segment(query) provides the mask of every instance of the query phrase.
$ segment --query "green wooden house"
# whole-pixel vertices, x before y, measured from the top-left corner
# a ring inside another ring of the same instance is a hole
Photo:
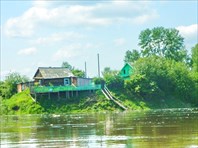
[[[133,73],[133,68],[131,64],[130,63],[126,63],[123,67],[120,72],[120,76],[124,78],[125,79],[129,79],[130,77]]]

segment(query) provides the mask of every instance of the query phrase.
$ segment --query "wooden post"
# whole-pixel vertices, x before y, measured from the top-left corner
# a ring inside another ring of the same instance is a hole
[[[71,91],[71,97],[73,97],[73,91]]]
[[[48,94],[48,99],[52,99],[50,97],[50,91]]]
[[[76,91],[76,97],[78,97],[78,91]]]
[[[58,100],[60,100],[60,95],[58,90]]]
[[[86,61],[85,64],[85,78],[87,78],[87,72]]]
[[[70,99],[68,98],[70,98],[69,91],[66,91],[66,98]]]

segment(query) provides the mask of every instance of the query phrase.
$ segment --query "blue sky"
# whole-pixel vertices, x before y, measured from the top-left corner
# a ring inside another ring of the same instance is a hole
[[[138,37],[141,31],[150,28],[161,26],[168,28],[177,28],[185,39],[185,46],[189,51],[198,41],[198,3],[196,0],[186,1],[129,1],[123,0],[93,1],[43,1],[38,0],[34,1],[11,1],[1,0],[1,79],[3,80],[8,73],[13,72],[18,72],[23,75],[27,75],[31,79],[38,67],[61,66],[63,61],[67,61],[76,68],[84,70],[84,63],[86,60],[87,66],[87,72],[89,77],[97,76],[97,53],[100,53],[100,58],[101,70],[105,67],[110,67],[117,70],[121,69],[124,63],[123,61],[126,50],[136,49],[141,50],[138,46]]]

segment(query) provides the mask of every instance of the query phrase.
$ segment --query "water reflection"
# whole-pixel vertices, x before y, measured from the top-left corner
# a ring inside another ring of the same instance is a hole
[[[1,147],[74,147],[129,147],[179,147],[177,148],[184,147],[191,148],[198,147],[198,109],[169,109],[165,110],[156,110],[144,112],[131,112],[109,113],[70,114],[58,115],[40,115],[18,116],[1,116]]]

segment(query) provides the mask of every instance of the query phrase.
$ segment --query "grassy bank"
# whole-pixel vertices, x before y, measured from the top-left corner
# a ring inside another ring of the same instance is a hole
[[[89,112],[108,111],[112,111],[119,110],[116,105],[112,102],[108,101],[100,92],[90,94],[86,92],[82,93],[78,97],[74,97],[67,99],[59,99],[58,101],[57,97],[53,97],[49,100],[47,96],[38,97],[36,102],[34,101],[29,92],[29,90],[27,90],[20,93],[14,95],[9,99],[5,99],[1,101],[1,114],[32,114],[51,113],[55,114],[53,113],[82,112]]]
[[[59,100],[55,97],[50,99],[49,100],[47,96],[38,97],[37,102],[34,101],[29,92],[29,90],[27,90],[20,93],[14,95],[9,99],[5,99],[1,101],[1,114],[37,114],[50,113],[54,114],[79,112],[91,112],[114,111],[121,111],[121,110],[116,104],[111,101],[107,100],[104,96],[100,91],[91,94],[86,92],[80,94],[79,97],[74,97],[67,99],[59,99]],[[130,97],[123,94],[114,94],[115,96],[121,100],[124,106],[125,106],[130,110],[147,110],[152,109],[175,108],[181,108],[192,107],[191,104],[175,99],[169,99],[161,100],[163,99],[147,100],[143,100],[131,98]]]

